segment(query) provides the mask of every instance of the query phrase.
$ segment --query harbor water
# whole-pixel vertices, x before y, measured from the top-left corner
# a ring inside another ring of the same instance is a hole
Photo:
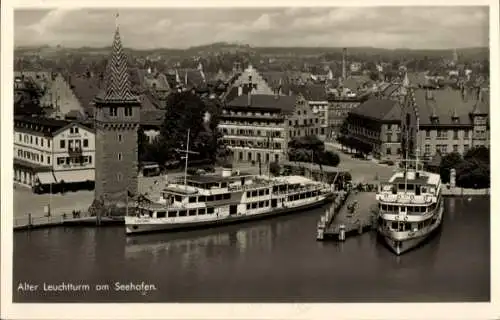
[[[166,234],[155,234],[132,237],[125,237],[124,227],[81,228],[67,227],[16,232],[14,236],[14,253],[13,288],[14,302],[461,302],[490,301],[490,206],[488,197],[470,199],[462,198],[449,198],[445,200],[445,218],[441,231],[424,246],[398,257],[376,240],[374,232],[351,238],[342,243],[316,241],[316,228],[318,220],[327,207],[276,218],[213,229]],[[27,285],[38,286],[36,290],[26,290]]]

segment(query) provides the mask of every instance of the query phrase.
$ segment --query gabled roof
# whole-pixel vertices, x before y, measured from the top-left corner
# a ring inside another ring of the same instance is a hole
[[[141,110],[140,115],[140,123],[141,125],[150,126],[158,126],[158,127],[162,125],[165,115],[165,110]]]
[[[294,94],[303,96],[305,100],[310,101],[328,101],[328,96],[327,91],[323,85],[308,84],[304,85],[292,85],[288,86],[289,90]]]
[[[446,88],[442,90],[431,90],[415,89],[415,100],[419,110],[420,120],[420,125],[431,125],[431,118],[434,114],[438,120],[440,125],[462,124],[462,125],[471,123],[470,115],[474,111],[475,105],[480,113],[489,113],[489,100],[485,94],[484,99],[478,102],[477,98],[470,90],[467,94],[467,99],[463,99],[460,91],[449,88]],[[458,123],[453,123],[452,119],[456,115],[458,118]]]
[[[230,87],[230,88],[226,95],[225,96],[225,100],[230,102],[238,97],[238,93],[239,89],[238,87]],[[248,85],[243,85],[242,88],[242,95],[247,95],[250,90]]]
[[[237,97],[233,100],[228,103],[227,106],[232,107],[245,107],[250,108],[269,109],[278,110],[284,113],[289,113],[293,112],[295,108],[296,98],[295,96],[284,96],[270,95],[252,94],[249,102],[249,98],[247,94]]]
[[[387,99],[378,99],[372,98],[362,103],[356,108],[350,111],[350,113],[361,117],[364,117],[379,121],[401,121],[401,110],[399,102],[393,100]]]
[[[86,114],[93,115],[93,100],[98,94],[100,90],[99,84],[101,80],[94,77],[89,78],[80,76],[74,76],[67,79],[72,90],[75,96],[78,100],[83,110]]]

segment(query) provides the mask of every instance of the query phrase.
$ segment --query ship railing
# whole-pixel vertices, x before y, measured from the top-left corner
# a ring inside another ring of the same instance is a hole
[[[380,193],[376,195],[376,199],[379,201],[387,202],[392,203],[402,203],[425,204],[429,204],[435,201],[435,197],[434,197],[430,195],[429,194],[417,196],[412,194],[408,195],[396,194]]]

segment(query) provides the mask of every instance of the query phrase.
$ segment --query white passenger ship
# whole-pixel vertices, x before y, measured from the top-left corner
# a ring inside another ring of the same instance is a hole
[[[376,198],[379,202],[379,220],[378,231],[385,241],[394,252],[399,255],[419,245],[438,229],[442,221],[444,208],[443,201],[443,197],[441,193],[442,186],[440,175],[415,169],[409,169],[405,171],[395,173],[386,183],[382,184]]]
[[[184,183],[178,181],[167,185],[163,191],[160,199],[156,201],[144,198],[137,204],[137,209],[134,215],[125,217],[126,233],[130,234],[200,227],[208,227],[268,217],[300,210],[304,210],[321,205],[333,194],[329,185],[311,180],[301,176],[295,176],[273,177],[233,173],[231,169],[224,169],[222,175],[212,175],[184,176]]]

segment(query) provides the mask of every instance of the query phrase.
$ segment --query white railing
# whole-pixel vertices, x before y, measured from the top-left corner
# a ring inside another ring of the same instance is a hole
[[[401,203],[424,204],[428,204],[436,202],[436,197],[429,194],[426,194],[417,196],[413,194],[405,194],[401,193],[397,194],[387,193],[380,193],[376,195],[376,200],[389,203]]]

